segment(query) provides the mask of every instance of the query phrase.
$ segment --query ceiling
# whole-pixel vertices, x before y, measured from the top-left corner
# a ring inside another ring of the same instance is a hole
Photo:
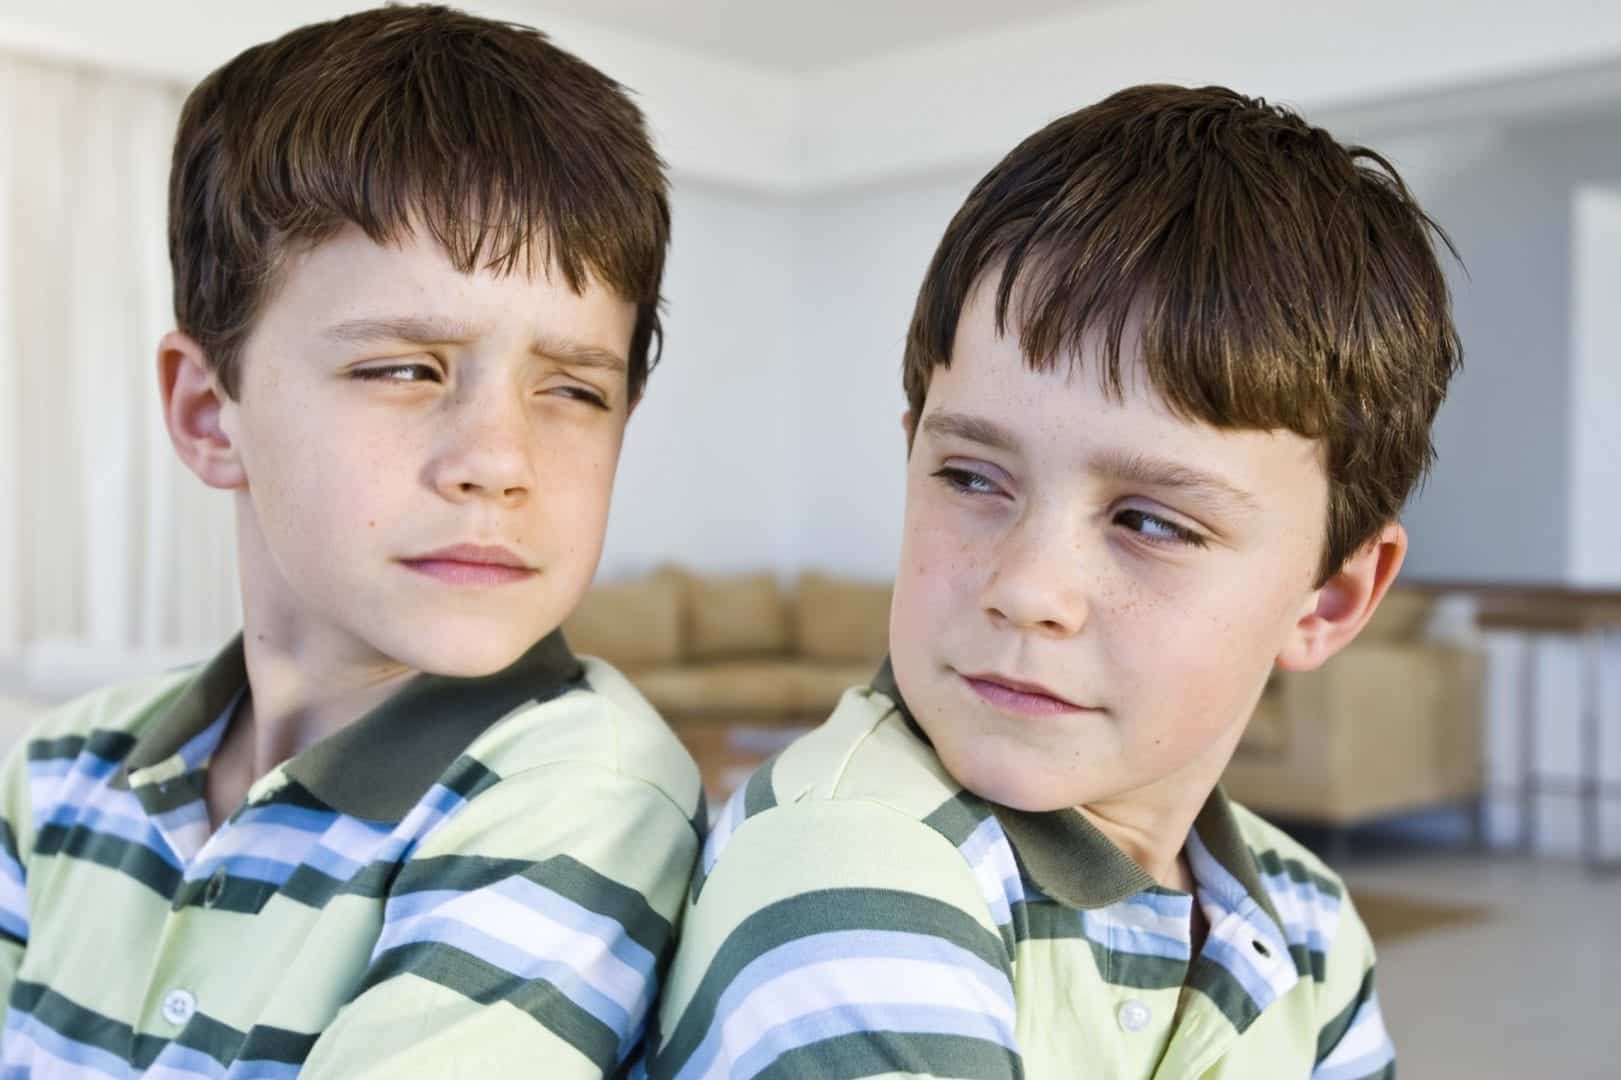
[[[826,68],[925,42],[1006,28],[1029,20],[1129,3],[1135,0],[940,0],[820,0],[816,3],[764,2],[760,0],[526,0],[535,13],[535,24],[545,29],[545,13],[583,20],[755,66],[797,72]]]

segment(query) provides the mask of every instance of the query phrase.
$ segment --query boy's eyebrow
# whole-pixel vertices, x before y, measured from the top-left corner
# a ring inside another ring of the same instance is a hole
[[[938,436],[953,437],[976,443],[995,449],[1011,452],[1016,450],[1018,441],[1012,431],[1000,424],[987,418],[958,413],[936,412],[924,417],[921,427],[923,431]]]
[[[1204,496],[1234,504],[1240,509],[1253,512],[1260,508],[1254,496],[1214,474],[1174,461],[1150,457],[1142,454],[1105,450],[1092,457],[1088,465],[1094,473],[1127,484],[1175,490],[1197,496]]]
[[[338,323],[327,329],[327,336],[344,342],[361,344],[380,341],[397,341],[415,344],[460,343],[477,336],[478,328],[459,320],[417,316],[359,318]],[[619,372],[628,371],[627,359],[609,349],[549,336],[540,336],[531,344],[530,351],[538,356],[577,366],[601,368]]]

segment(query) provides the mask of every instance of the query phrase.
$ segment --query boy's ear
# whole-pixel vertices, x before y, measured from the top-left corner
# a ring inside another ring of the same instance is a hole
[[[204,350],[192,337],[178,330],[165,334],[158,346],[157,360],[160,395],[167,429],[180,460],[208,486],[224,489],[243,488],[247,478],[237,450],[223,422],[223,413],[231,403],[211,372]]]
[[[1311,604],[1296,624],[1288,644],[1276,660],[1280,669],[1300,671],[1315,669],[1351,642],[1368,622],[1400,570],[1408,547],[1408,538],[1402,525],[1391,522],[1354,554],[1312,596]]]

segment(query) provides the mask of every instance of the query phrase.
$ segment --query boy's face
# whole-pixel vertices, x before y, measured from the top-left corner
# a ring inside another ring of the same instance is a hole
[[[330,240],[289,260],[241,355],[240,394],[222,403],[218,420],[238,463],[244,600],[250,619],[293,643],[319,643],[438,674],[473,677],[501,670],[559,624],[580,599],[597,565],[628,411],[626,365],[635,307],[595,283],[581,296],[543,274],[458,273],[431,238],[380,247],[352,225]]]
[[[1279,655],[1295,648],[1320,599],[1314,583],[1325,538],[1327,483],[1315,443],[1289,433],[1221,430],[1177,418],[1148,386],[1130,349],[1122,356],[1131,381],[1121,402],[1103,393],[1091,354],[1072,375],[1064,362],[1046,374],[1029,370],[1014,337],[995,335],[991,289],[979,288],[961,316],[949,367],[935,368],[921,415],[912,424],[904,534],[891,620],[892,663],[899,687],[953,777],[995,803],[1036,811],[1146,799],[1152,804],[1200,799],[1218,779]]]

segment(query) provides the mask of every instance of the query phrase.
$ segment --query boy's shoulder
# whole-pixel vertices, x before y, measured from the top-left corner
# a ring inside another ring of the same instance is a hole
[[[88,749],[106,760],[119,760],[132,748],[142,733],[164,715],[195,677],[200,665],[192,665],[170,671],[130,679],[99,688],[46,709],[34,720],[14,751],[29,759],[74,757]]]
[[[469,744],[466,754],[506,776],[547,767],[594,767],[623,779],[645,783],[656,788],[691,815],[702,801],[699,773],[691,757],[654,708],[622,673],[603,660],[587,656],[578,658],[583,674],[569,691],[555,697],[524,703]]]

